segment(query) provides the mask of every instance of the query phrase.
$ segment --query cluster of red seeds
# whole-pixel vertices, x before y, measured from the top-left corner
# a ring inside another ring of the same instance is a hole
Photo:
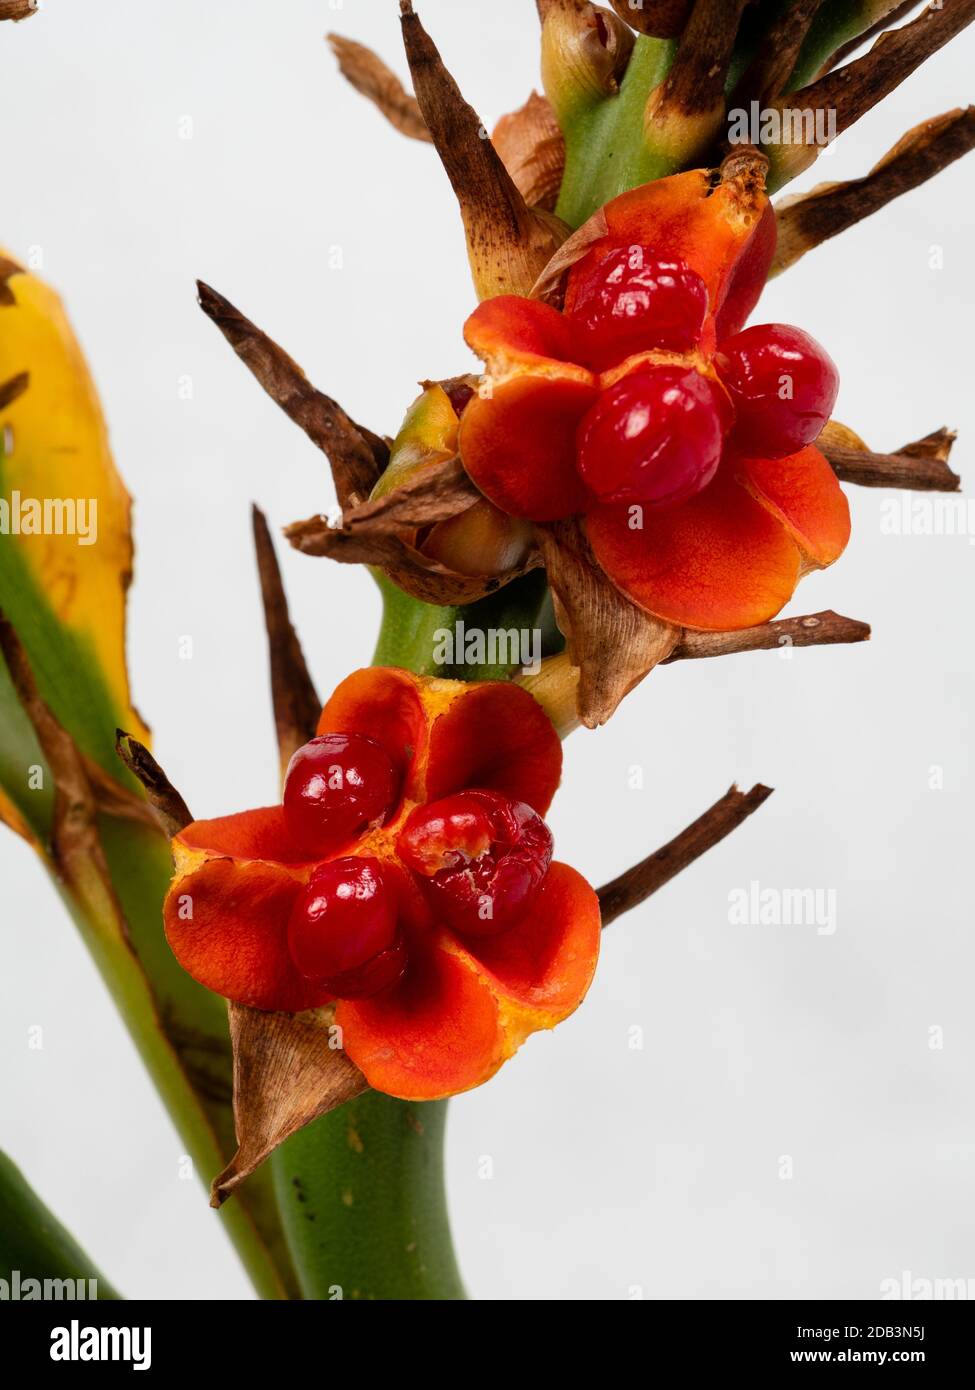
[[[495,791],[473,789],[413,809],[395,842],[398,858],[420,886],[436,918],[461,937],[476,938],[497,935],[516,924],[531,905],[551,862],[553,842],[545,822],[528,806]],[[400,926],[396,891],[378,858],[364,855],[335,858],[319,865],[295,905],[288,928],[289,951],[300,973],[340,999],[372,995],[395,984],[407,967],[407,949]],[[399,776],[382,746],[361,734],[323,734],[296,751],[286,777],[283,800],[286,823],[297,844],[311,860],[385,822],[400,800]]]
[[[816,340],[793,326],[772,324],[753,326],[719,343],[712,360],[718,381],[685,362],[641,364],[603,392],[581,423],[577,439],[579,471],[590,490],[603,500],[666,507],[687,500],[712,481],[726,444],[747,456],[776,459],[796,453],[817,437],[831,413],[838,389],[838,374],[832,361]],[[571,316],[589,366],[600,373],[615,368],[632,356],[652,351],[685,355],[699,348],[708,314],[708,294],[702,278],[681,260],[655,260],[649,247],[634,246],[617,250],[603,260],[577,293]]]

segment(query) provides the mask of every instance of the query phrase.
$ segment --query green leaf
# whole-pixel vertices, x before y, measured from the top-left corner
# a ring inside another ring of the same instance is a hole
[[[0,1151],[0,1277],[7,1285],[5,1296],[10,1297],[16,1287],[22,1298],[34,1290],[24,1281],[39,1280],[41,1288],[36,1297],[95,1298],[104,1302],[121,1298],[73,1238],[31,1188],[15,1164]],[[56,1281],[53,1289],[44,1290],[44,1281]],[[85,1281],[84,1289],[77,1288],[77,1281]]]
[[[60,302],[47,286],[0,253],[0,603],[23,657],[17,689],[0,657],[0,817],[35,847],[78,927],[202,1178],[220,1170],[235,1147],[232,1107],[232,1065],[224,1004],[184,974],[168,949],[162,927],[162,902],[171,874],[168,841],[152,821],[138,822],[142,792],[115,754],[115,730],[121,726],[144,742],[149,737],[130,699],[125,653],[126,592],[132,568],[129,497],[115,469],[95,387]],[[257,1288],[266,1297],[286,1297],[297,1290],[268,1176],[255,1181],[236,1208],[221,1216]],[[99,815],[78,803],[78,754],[82,755],[80,783],[98,780],[132,802]],[[25,678],[47,714],[47,735],[28,718],[24,701]],[[58,751],[72,763],[74,784],[57,798]],[[57,814],[74,838],[70,853],[59,840]]]

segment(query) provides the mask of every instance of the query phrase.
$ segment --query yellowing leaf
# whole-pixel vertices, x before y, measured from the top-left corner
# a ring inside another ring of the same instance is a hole
[[[95,386],[57,294],[0,252],[0,401],[4,384],[26,373],[28,385],[0,410],[0,602],[27,651],[43,697],[82,750],[118,779],[126,778],[114,753],[114,730],[121,725],[142,739],[146,730],[131,705],[125,659],[125,603],[132,565],[129,496],[115,470]],[[7,738],[0,764],[0,784],[33,824],[36,819],[25,810],[23,795],[24,764]],[[15,717],[0,685],[0,720],[9,727]]]

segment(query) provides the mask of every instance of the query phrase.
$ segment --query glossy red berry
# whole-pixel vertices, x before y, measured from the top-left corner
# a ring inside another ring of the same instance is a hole
[[[420,877],[431,905],[444,922],[459,935],[474,938],[497,936],[518,922],[530,906],[548,870],[553,850],[551,831],[530,807],[495,791],[471,790],[414,809],[397,840],[400,859]]]
[[[373,824],[380,822],[392,808],[398,796],[398,778],[390,758],[378,743],[365,735],[332,733],[318,736],[297,750],[292,758],[286,775],[283,798],[285,819],[292,835],[309,853],[320,852],[347,842]]]
[[[681,260],[659,260],[645,247],[633,246],[613,251],[582,286],[574,304],[572,317],[578,329],[585,359],[596,370],[610,369],[634,354],[657,348],[684,353],[698,344],[707,314],[708,296],[704,280]]]
[[[601,395],[580,423],[577,439],[579,473],[590,490],[603,501],[640,504],[663,508],[687,500],[711,482],[720,460],[729,417],[727,402],[713,382],[690,367],[647,367],[630,374]]]
[[[354,998],[373,995],[395,983],[405,971],[406,951],[398,930],[396,902],[384,878],[381,864],[374,858],[347,857],[320,864],[293,908],[288,927],[288,945],[293,961],[301,974],[338,998]]]
[[[837,368],[823,348],[804,331],[788,325],[772,324],[752,326],[723,343],[714,364],[733,401],[737,415],[732,441],[743,453],[776,459],[795,453],[816,439],[833,411],[839,384]]]

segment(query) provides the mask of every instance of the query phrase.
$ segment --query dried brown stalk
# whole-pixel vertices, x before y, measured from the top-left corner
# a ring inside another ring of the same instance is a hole
[[[830,609],[816,614],[774,621],[737,631],[717,632],[684,631],[674,651],[665,663],[730,655],[750,651],[855,643],[870,640],[871,629],[868,623],[841,616]]]
[[[680,629],[674,648],[657,663],[666,666],[678,661],[731,655],[751,651],[856,643],[870,639],[869,624],[843,617],[828,610],[817,614],[775,621],[732,632],[701,632]],[[580,725],[579,700],[580,672],[567,651],[543,661],[538,674],[520,676],[517,682],[530,692],[542,706],[563,738]]]
[[[835,113],[836,134],[841,134],[893,91],[915,70],[975,19],[975,0],[940,0],[929,6],[913,21],[899,28],[883,32],[868,52],[860,58],[830,72],[776,104],[804,110],[817,110]],[[816,160],[821,147],[813,144],[778,145],[774,162],[777,184],[790,180]]]
[[[907,444],[893,454],[879,454],[871,452],[853,431],[835,421],[830,420],[817,441],[817,446],[828,460],[840,481],[867,487],[899,488],[921,491],[958,492],[962,480],[949,466],[948,461],[956,435],[946,428],[942,428],[913,443]]]
[[[528,293],[539,273],[566,235],[566,229],[549,214],[529,207],[487,136],[478,116],[466,102],[408,0],[401,0],[403,38],[419,105],[460,206],[475,285],[481,299],[502,293]]]
[[[264,514],[255,505],[252,509],[252,524],[268,641],[272,699],[282,775],[295,751],[314,736],[322,707],[307,667],[300,643],[290,618],[287,599],[274,547]]]
[[[368,47],[337,34],[331,33],[325,37],[338,61],[342,74],[357,91],[371,101],[393,126],[408,137],[432,144],[432,138],[415,96],[408,92],[394,72]]]
[[[6,664],[18,699],[33,728],[51,771],[55,786],[52,844],[56,864],[64,854],[80,864],[81,853],[75,849],[75,840],[88,842],[89,832],[97,839],[94,818],[101,814],[156,827],[156,819],[143,799],[113,779],[103,768],[82,752],[40,695],[26,651],[11,623],[0,609],[0,656]],[[14,828],[24,835],[25,827],[18,822]]]
[[[721,799],[664,847],[598,890],[604,927],[639,905],[697,859],[721,841],[757,810],[773,792],[771,788],[758,784],[745,794],[733,785]]]
[[[342,507],[357,504],[367,498],[382,468],[377,456],[381,456],[386,447],[383,440],[356,425],[335,402],[310,384],[301,368],[271,339],[259,329],[226,299],[203,282],[198,282],[199,303],[267,393],[328,457],[339,502]]]
[[[925,0],[873,0],[872,8],[875,12],[871,23],[861,32],[839,47],[829,58],[817,76],[821,76],[846,62],[857,51],[887,29],[897,25],[911,13],[919,8]]]
[[[624,697],[655,667],[671,654],[680,637],[680,629],[650,616],[631,602],[612,584],[595,562],[578,517],[535,528],[549,580],[558,624],[566,638],[570,660],[580,673],[576,695],[579,720],[590,729],[606,723]]]
[[[891,201],[923,183],[975,147],[975,106],[958,108],[924,122],[906,133],[869,173],[860,179],[819,185],[807,194],[782,200],[776,207],[778,238],[771,274],[776,274],[794,264],[809,251],[887,205]]]
[[[785,91],[806,37],[823,0],[792,0],[763,34],[755,54],[728,103],[730,107],[744,107],[753,99],[764,106]]]
[[[229,1166],[214,1180],[211,1189],[211,1205],[218,1208],[251,1173],[282,1143],[310,1122],[370,1089],[363,1076],[341,1049],[333,1047],[331,1012],[326,1010],[296,1015],[262,1012],[230,1002],[228,1013],[234,1061],[234,1112],[238,1149]]]

